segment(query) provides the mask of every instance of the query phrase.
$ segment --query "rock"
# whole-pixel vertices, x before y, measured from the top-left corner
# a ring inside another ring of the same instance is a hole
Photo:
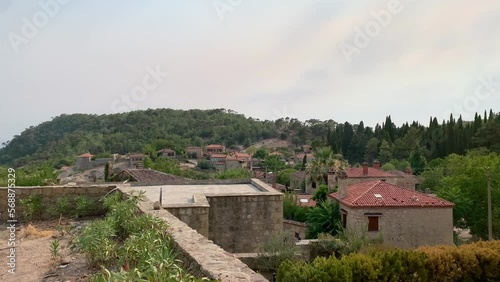
[[[156,203],[155,201],[153,205],[154,209],[155,210],[160,210],[161,209],[161,205],[159,201],[156,201]]]
[[[60,262],[60,265],[66,265],[71,263],[72,261],[71,257],[67,256],[65,257],[63,257]]]

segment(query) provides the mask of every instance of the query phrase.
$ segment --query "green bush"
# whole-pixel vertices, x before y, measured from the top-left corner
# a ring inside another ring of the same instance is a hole
[[[414,250],[396,250],[383,251],[375,250],[365,254],[351,254],[338,259],[334,256],[327,258],[317,258],[311,263],[286,261],[282,263],[277,273],[277,281],[394,281],[500,281],[500,240],[463,245],[459,247],[449,246],[424,247]]]
[[[87,196],[83,195],[77,197],[75,202],[76,206],[75,212],[77,217],[81,217],[88,216],[92,214],[92,210],[95,204],[93,199]]]
[[[40,214],[44,207],[41,195],[31,195],[26,198],[20,200],[20,204],[23,209],[23,215],[26,220],[31,220],[34,214]]]

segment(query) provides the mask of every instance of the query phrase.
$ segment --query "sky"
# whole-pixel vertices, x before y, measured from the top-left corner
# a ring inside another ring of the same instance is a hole
[[[61,114],[81,113],[106,114],[151,108],[200,109],[227,108],[255,118],[275,120],[282,117],[358,122],[362,120],[368,127],[383,122],[389,114],[397,125],[414,120],[427,124],[431,115],[441,120],[452,113],[470,120],[476,111],[500,110],[500,1],[492,0],[473,1],[459,0],[426,1],[420,0],[382,0],[359,1],[337,0],[289,0],[285,1],[237,0],[172,1],[168,0],[49,0],[29,1],[0,0],[0,142],[7,141],[24,130]]]

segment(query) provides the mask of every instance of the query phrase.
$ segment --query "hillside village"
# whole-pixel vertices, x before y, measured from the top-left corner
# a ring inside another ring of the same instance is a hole
[[[39,195],[26,192],[22,201],[25,205],[36,198],[47,206],[58,206],[63,199],[78,206],[79,201],[96,202],[89,196],[104,190],[105,196],[117,189],[124,194],[132,195],[136,192],[143,191],[149,210],[142,204],[135,203],[143,213],[167,211],[166,224],[191,231],[194,237],[179,237],[174,230],[170,235],[179,243],[178,250],[200,258],[196,261],[202,266],[210,263],[215,253],[205,253],[214,246],[234,255],[234,260],[227,265],[243,263],[248,277],[237,281],[272,281],[274,272],[283,277],[293,277],[292,271],[283,263],[286,259],[295,261],[299,252],[302,261],[314,263],[316,257],[328,257],[332,260],[346,258],[351,254],[363,254],[367,249],[394,250],[417,250],[439,246],[468,246],[478,241],[498,238],[500,227],[496,216],[492,221],[492,227],[478,214],[469,213],[466,207],[477,207],[474,201],[466,201],[458,196],[476,197],[482,204],[487,200],[484,194],[488,178],[476,174],[477,164],[487,165],[494,176],[492,184],[496,192],[500,162],[496,143],[480,147],[476,138],[473,143],[462,145],[472,147],[463,154],[451,154],[443,158],[432,158],[433,151],[425,151],[420,143],[429,130],[415,125],[400,128],[403,136],[385,149],[388,138],[383,127],[377,125],[378,135],[386,138],[381,141],[376,137],[365,137],[365,147],[361,162],[353,161],[357,155],[351,150],[360,134],[371,136],[373,130],[360,124],[352,131],[349,159],[343,154],[342,142],[335,142],[336,138],[345,138],[345,125],[337,125],[326,131],[326,139],[320,136],[311,142],[299,143],[294,132],[286,138],[269,138],[245,145],[218,143],[197,146],[184,141],[178,144],[167,139],[154,141],[155,146],[147,145],[141,150],[115,153],[87,148],[74,155],[74,160],[56,169],[44,167],[36,173],[19,168],[19,183],[29,183],[25,189],[42,189]],[[492,115],[477,128],[477,139],[486,129],[500,131],[500,115]],[[42,212],[41,208],[29,218],[46,221],[55,215]],[[47,195],[61,193],[57,200],[47,196],[44,189],[63,189]],[[279,256],[278,263],[267,256],[284,252],[291,249],[291,254]],[[197,250],[186,251],[183,246],[193,245],[193,240],[200,242]],[[407,154],[401,151],[406,141],[411,152]],[[73,198],[67,191],[85,191]],[[6,207],[0,204],[0,213],[5,215]],[[468,175],[468,182],[461,183],[463,175]],[[476,183],[472,190],[468,191],[470,183]],[[32,206],[20,206],[23,211]],[[447,187],[452,182],[453,192]],[[393,154],[407,157],[394,158]],[[339,127],[344,128],[336,136]],[[494,201],[493,211],[498,206]],[[464,127],[454,125],[463,131]],[[216,271],[230,271],[226,268]]]

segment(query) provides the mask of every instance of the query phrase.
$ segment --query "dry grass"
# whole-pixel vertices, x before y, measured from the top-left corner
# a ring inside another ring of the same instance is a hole
[[[30,223],[25,227],[23,228],[21,237],[24,238],[34,239],[50,237],[51,236],[54,234],[54,231],[48,230],[39,230],[34,226]]]

